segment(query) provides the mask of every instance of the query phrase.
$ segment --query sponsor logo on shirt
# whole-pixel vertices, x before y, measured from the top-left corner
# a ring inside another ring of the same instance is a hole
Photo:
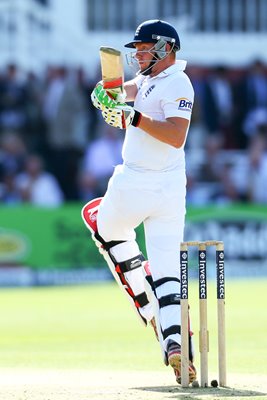
[[[192,110],[192,105],[193,105],[191,101],[189,99],[185,98],[179,98],[175,101],[178,102],[178,108],[179,110],[191,112]]]

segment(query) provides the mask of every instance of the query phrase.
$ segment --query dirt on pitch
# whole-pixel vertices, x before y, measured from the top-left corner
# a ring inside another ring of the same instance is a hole
[[[231,374],[228,378],[228,388],[190,388],[184,389],[177,385],[170,370],[163,372],[135,371],[131,372],[119,371],[70,371],[34,370],[0,369],[0,400],[101,400],[172,400],[176,399],[191,400],[225,399],[233,397],[237,399],[267,399],[267,376]],[[211,375],[211,380],[217,377]]]

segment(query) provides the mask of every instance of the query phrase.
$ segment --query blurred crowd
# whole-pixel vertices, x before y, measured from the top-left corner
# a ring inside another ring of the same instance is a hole
[[[96,71],[95,76],[88,78],[86,71],[79,69],[68,69],[63,66],[51,66],[40,76],[32,72],[25,72],[15,65],[7,65],[0,73],[0,203],[8,205],[28,203],[40,206],[57,206],[65,202],[78,201],[84,202],[104,194],[108,180],[112,173],[115,165],[121,163],[121,150],[123,139],[123,132],[104,124],[97,110],[91,105],[90,94],[100,77],[100,71]],[[212,67],[188,66],[187,72],[191,79],[195,90],[195,100],[191,126],[186,147],[186,152],[188,187],[188,204],[203,205],[218,203],[245,202],[267,204],[267,191],[264,186],[267,181],[267,66],[260,60],[254,60],[250,65],[241,69],[220,65]]]

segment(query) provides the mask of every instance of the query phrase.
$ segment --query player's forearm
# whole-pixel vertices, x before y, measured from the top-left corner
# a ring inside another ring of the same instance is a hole
[[[137,88],[136,84],[132,81],[129,81],[124,83],[124,89],[126,93],[126,101],[129,102],[134,101],[135,98],[137,93]]]
[[[180,148],[184,143],[189,121],[185,119],[181,118],[171,118],[164,121],[160,121],[154,120],[152,118],[142,114],[138,127],[143,130],[150,135],[155,138],[176,148]]]

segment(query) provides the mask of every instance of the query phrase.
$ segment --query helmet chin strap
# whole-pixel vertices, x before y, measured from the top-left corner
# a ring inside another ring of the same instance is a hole
[[[159,61],[161,60],[159,59],[158,58],[154,56],[151,61],[148,67],[143,70],[139,70],[137,74],[138,75],[140,74],[146,76],[151,74],[153,66]]]

